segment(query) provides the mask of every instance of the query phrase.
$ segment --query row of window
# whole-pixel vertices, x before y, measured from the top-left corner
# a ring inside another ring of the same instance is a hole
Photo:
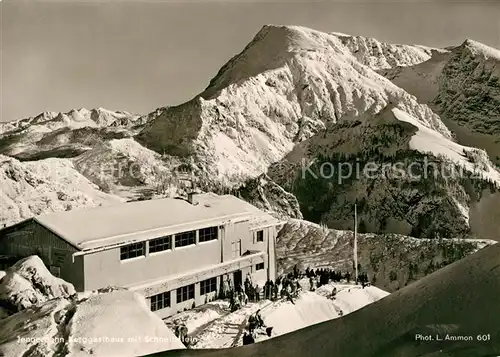
[[[151,305],[151,310],[155,311],[166,308],[171,306],[171,292],[167,291],[150,297]],[[192,299],[194,299],[195,296],[194,291],[196,285],[192,284],[187,286],[181,287],[176,290],[176,302],[179,303]],[[217,278],[213,277],[200,282],[200,295],[204,295],[213,292],[217,291]],[[264,262],[255,265],[256,272],[265,268]]]
[[[145,242],[140,242],[120,247],[120,259],[123,260],[129,259],[145,255],[146,247]],[[154,253],[172,249],[172,235],[157,238],[149,240],[149,253]],[[175,247],[181,247],[196,244],[196,231],[188,231],[173,235],[175,238]],[[218,239],[218,226],[199,229],[199,242],[205,242]]]
[[[167,292],[161,293],[150,297],[151,305],[151,310],[155,311],[166,308],[171,306],[171,292],[169,291]],[[192,299],[194,299],[195,296],[194,291],[196,285],[192,284],[187,286],[181,287],[176,290],[176,302],[178,303]],[[213,292],[217,290],[217,278],[215,277],[200,282],[200,295],[204,295]]]

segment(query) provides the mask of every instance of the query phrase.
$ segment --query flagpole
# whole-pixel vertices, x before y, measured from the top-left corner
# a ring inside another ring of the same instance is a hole
[[[355,274],[355,281],[357,284],[358,278],[358,268],[357,249],[357,205],[356,203],[354,208],[355,218],[354,237],[354,254]]]

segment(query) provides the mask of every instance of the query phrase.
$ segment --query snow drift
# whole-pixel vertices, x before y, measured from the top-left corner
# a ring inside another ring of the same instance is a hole
[[[181,349],[185,347],[157,316],[151,311],[142,295],[123,289],[112,288],[76,294],[72,285],[51,275],[37,256],[31,256],[20,261],[7,270],[0,282],[0,306],[7,306],[9,311],[0,311],[2,315],[11,316],[0,316],[0,356],[22,356],[26,357],[47,356],[136,356],[171,349]]]
[[[0,304],[12,312],[17,312],[28,308],[34,305],[39,304],[51,299],[62,297],[68,297],[76,293],[73,285],[53,276],[48,270],[40,258],[36,256],[30,256],[19,261],[7,270],[0,282]]]

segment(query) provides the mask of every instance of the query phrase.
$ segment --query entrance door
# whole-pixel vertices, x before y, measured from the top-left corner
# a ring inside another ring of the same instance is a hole
[[[233,280],[235,289],[237,287],[243,283],[242,276],[242,271],[240,270],[233,272]]]

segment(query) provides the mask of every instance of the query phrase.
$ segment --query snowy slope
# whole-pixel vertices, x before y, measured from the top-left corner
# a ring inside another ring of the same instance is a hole
[[[443,50],[421,46],[417,46],[393,44],[383,43],[373,38],[369,38],[361,36],[352,36],[343,34],[333,33],[331,34],[338,36],[342,42],[351,52],[354,57],[361,63],[373,69],[385,69],[397,67],[402,67],[415,65],[426,61],[431,58],[432,54],[436,52],[442,52]]]
[[[327,224],[332,228],[343,230],[353,229],[354,201],[358,201],[359,221],[367,232],[382,233],[395,233],[422,238],[443,237],[447,238],[462,237],[481,233],[477,224],[470,226],[470,210],[477,202],[483,207],[482,201],[499,190],[499,173],[484,151],[461,145],[424,126],[397,106],[391,105],[375,115],[329,126],[325,130],[298,144],[282,160],[271,165],[267,173],[270,179],[297,197],[304,218],[310,221]],[[487,238],[494,239],[490,233]]]
[[[180,341],[150,309],[145,300],[141,295],[124,290],[118,290],[107,293],[94,294],[77,304],[76,310],[69,324],[69,333],[71,337],[68,346],[70,356],[87,356],[91,355],[104,356],[137,356],[159,351],[165,349],[181,349],[186,348]],[[114,341],[99,343],[85,341],[89,339],[107,338],[116,340]]]
[[[73,160],[76,170],[103,189],[114,194],[130,197],[133,192],[148,187],[154,189],[164,180],[166,176],[172,176],[175,163],[162,160],[161,155],[142,146],[132,138],[111,140],[96,146],[87,152],[74,158]]]
[[[326,321],[346,315],[383,298],[389,294],[375,287],[368,287],[363,289],[359,286],[336,284],[332,283],[321,287],[314,292],[304,291],[294,303],[286,302],[277,306],[272,306],[262,312],[262,314],[265,324],[273,327],[273,333],[272,337],[278,336]],[[337,288],[338,293],[335,300],[328,298],[334,287]],[[307,287],[307,280],[303,280],[302,286]],[[267,336],[259,340],[265,340]]]
[[[500,185],[500,172],[490,161],[488,155],[484,151],[477,149],[463,146],[424,126],[411,116],[397,108],[392,110],[397,119],[411,124],[417,127],[418,131],[411,139],[410,143],[410,148],[424,153],[429,152],[435,155],[442,155],[457,163],[461,166],[465,167],[468,171],[476,173],[481,177],[495,181]]]
[[[198,351],[191,350],[175,353],[162,353],[155,356],[249,357],[253,356],[322,357],[383,357],[416,356],[429,357],[442,356],[449,357],[498,356],[500,352],[500,326],[497,322],[497,318],[500,314],[500,305],[492,297],[500,295],[500,245],[495,245],[484,249],[438,271],[403,289],[340,319],[336,319],[312,326],[260,343],[230,349]],[[416,341],[415,334],[446,337],[471,336],[471,340],[455,339],[455,341]],[[490,335],[489,341],[478,341],[477,336],[485,333]]]
[[[105,293],[93,293],[81,300],[55,299],[22,311],[3,319],[0,331],[0,352],[7,356],[23,356],[27,357],[50,356],[100,356],[132,357],[172,349],[183,349],[183,345],[158,317],[150,311],[143,297],[135,293],[117,290]]]
[[[196,349],[213,348],[221,348],[241,346],[243,333],[247,326],[248,318],[258,310],[261,310],[261,315],[266,325],[273,327],[272,338],[322,322],[340,317],[340,310],[344,316],[378,300],[389,294],[375,287],[370,287],[363,289],[359,286],[332,283],[319,288],[315,292],[303,291],[293,304],[288,301],[281,301],[273,302],[266,300],[256,303],[251,303],[234,312],[230,312],[228,301],[214,301],[191,310],[179,313],[165,320],[169,326],[177,322],[185,322],[192,343],[191,347]],[[339,292],[335,300],[328,298],[334,286]],[[269,339],[269,337],[258,334],[257,343]],[[308,285],[307,278],[300,282],[304,287]]]
[[[386,291],[393,292],[433,272],[441,267],[460,259],[496,242],[488,240],[458,239],[442,239],[438,240],[407,237],[402,235],[378,234],[358,234],[358,255],[361,271],[366,272],[373,283]],[[297,263],[301,269],[310,268],[329,268],[345,271],[352,271],[353,238],[353,232],[329,229],[310,222],[295,219],[287,222],[278,234],[276,245],[278,260],[278,271],[283,272],[290,272]]]
[[[247,181],[239,188],[237,192],[240,198],[241,198],[262,210],[270,213],[274,216],[282,220],[286,220],[290,218],[303,218],[298,201],[294,195],[286,191],[272,180],[265,174],[264,174]]]
[[[496,164],[500,164],[500,144],[497,139],[500,132],[500,104],[499,100],[500,90],[500,51],[475,41],[468,39],[459,46],[449,47],[445,53],[436,53],[427,61],[413,66],[392,68],[380,72],[394,83],[417,97],[421,103],[428,103],[454,133],[461,144],[478,147],[488,151],[491,158]]]
[[[94,184],[80,174],[70,160],[54,158],[31,162],[21,162],[13,158],[0,155],[0,183],[2,188],[0,192],[0,205],[2,209],[0,213],[0,224],[12,224],[27,218],[43,213],[67,210],[83,207],[89,207],[119,202],[123,200],[118,197],[104,193]]]

